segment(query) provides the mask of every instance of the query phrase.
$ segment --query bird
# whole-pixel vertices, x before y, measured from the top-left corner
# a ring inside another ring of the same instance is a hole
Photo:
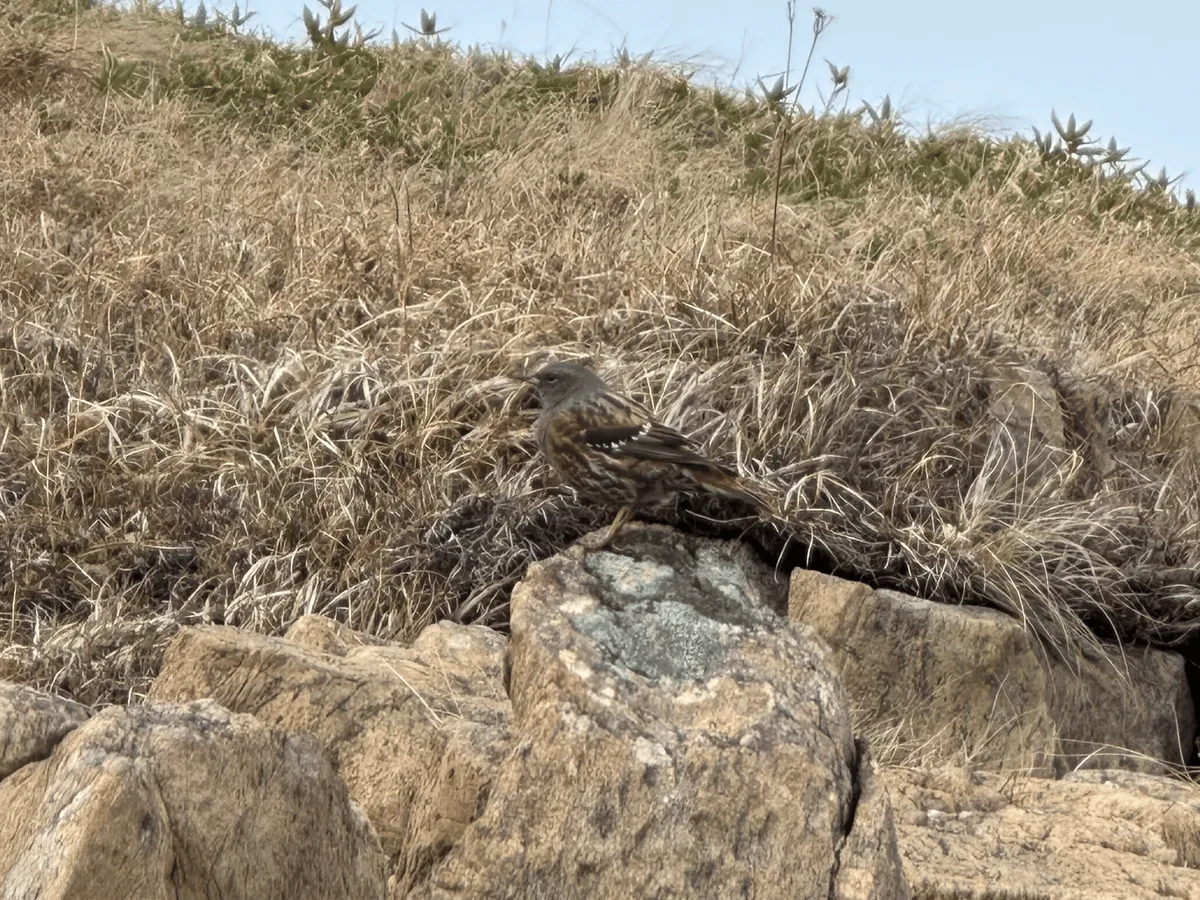
[[[550,363],[530,375],[516,376],[533,387],[541,407],[534,430],[537,447],[561,480],[586,501],[606,506],[619,505],[615,519],[594,549],[608,547],[639,509],[669,500],[678,494],[707,491],[750,504],[760,513],[765,507],[764,497],[746,485],[731,468],[717,463],[696,452],[694,440],[656,420],[644,406],[612,389],[603,379],[579,362],[562,361]]]

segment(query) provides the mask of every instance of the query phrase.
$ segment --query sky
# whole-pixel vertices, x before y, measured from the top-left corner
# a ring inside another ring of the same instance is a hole
[[[1068,114],[1094,122],[1091,134],[1106,143],[1113,136],[1156,175],[1163,165],[1172,178],[1189,172],[1181,187],[1200,189],[1200,0],[1146,0],[1140,3],[1093,0],[1086,4],[1048,0],[820,0],[833,20],[819,40],[802,102],[810,106],[830,87],[827,60],[850,69],[851,107],[864,100],[876,105],[887,94],[907,122],[918,127],[962,117],[984,121],[999,134],[1049,129],[1052,108],[1065,124]],[[543,58],[573,52],[573,58],[610,59],[622,44],[634,55],[649,53],[662,60],[702,64],[697,81],[744,86],[761,77],[770,85],[785,66],[788,42],[786,0],[424,0],[447,39],[463,46],[478,44]],[[402,22],[418,28],[421,6],[410,2],[358,0],[356,19],[361,25],[409,35]],[[256,17],[250,23],[283,38],[301,39],[303,0],[249,0]],[[812,5],[798,4],[792,64],[801,64],[811,42]]]

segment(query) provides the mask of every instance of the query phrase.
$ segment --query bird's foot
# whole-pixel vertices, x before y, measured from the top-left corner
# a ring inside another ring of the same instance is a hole
[[[600,534],[594,532],[581,537],[577,542],[578,545],[588,552],[597,552],[609,549],[613,542],[613,538],[608,537],[608,533]]]
[[[623,507],[618,513],[611,526],[601,535],[597,537],[594,533],[584,536],[578,543],[586,550],[593,552],[609,549],[627,522],[632,518],[634,510],[630,507]]]

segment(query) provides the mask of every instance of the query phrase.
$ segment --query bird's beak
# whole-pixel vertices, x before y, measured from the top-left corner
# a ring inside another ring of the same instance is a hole
[[[527,375],[513,375],[509,376],[514,380],[519,381],[523,383],[530,384],[535,384],[536,379],[531,376]]]

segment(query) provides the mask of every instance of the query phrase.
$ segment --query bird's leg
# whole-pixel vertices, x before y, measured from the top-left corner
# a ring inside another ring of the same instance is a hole
[[[613,522],[600,541],[591,546],[589,549],[594,550],[601,550],[609,547],[627,522],[632,518],[634,511],[634,507],[629,504],[620,508]]]
[[[627,522],[632,519],[634,512],[634,507],[631,505],[626,505],[621,508],[605,536],[605,545],[611,543],[617,536]]]
[[[601,539],[592,549],[597,550],[604,549],[610,546],[626,523],[632,516],[633,512],[633,506],[622,506],[609,528]]]

